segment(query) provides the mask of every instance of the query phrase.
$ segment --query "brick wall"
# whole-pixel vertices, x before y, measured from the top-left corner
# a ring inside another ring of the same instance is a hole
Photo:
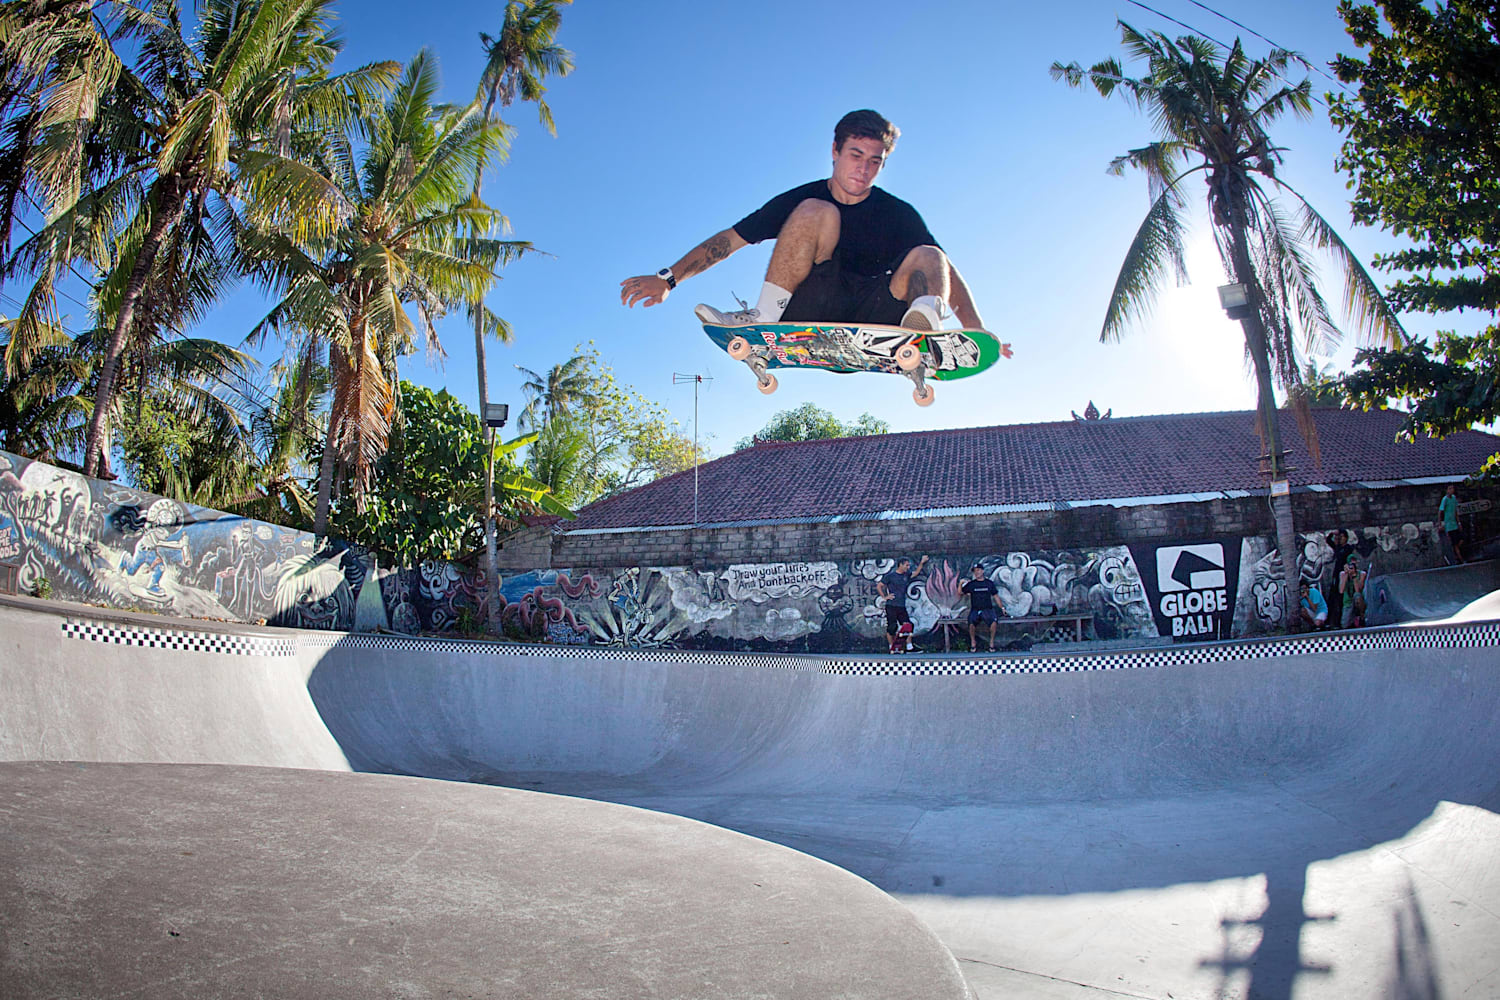
[[[741,563],[887,556],[899,552],[988,552],[1069,549],[1230,536],[1275,535],[1274,523],[1264,496],[1163,505],[1082,507],[1062,510],[879,521],[773,525],[581,535],[560,534],[552,539],[550,563],[544,556],[530,562],[513,558],[510,540],[506,542],[505,565],[568,567],[673,565],[706,568]],[[1325,532],[1338,527],[1435,522],[1443,485],[1298,493],[1293,496],[1294,519],[1299,531]],[[1463,499],[1487,497],[1500,506],[1500,489],[1461,487]],[[1481,535],[1497,533],[1496,510],[1482,516]],[[540,538],[528,550],[543,556]]]

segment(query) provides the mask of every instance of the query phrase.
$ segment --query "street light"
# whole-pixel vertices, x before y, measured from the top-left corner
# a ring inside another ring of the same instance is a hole
[[[509,406],[505,403],[485,403],[482,416],[485,425],[492,428],[503,428],[508,420]]]
[[[1244,320],[1251,312],[1249,286],[1243,283],[1236,283],[1218,286],[1218,293],[1221,305],[1229,318],[1233,320]]]

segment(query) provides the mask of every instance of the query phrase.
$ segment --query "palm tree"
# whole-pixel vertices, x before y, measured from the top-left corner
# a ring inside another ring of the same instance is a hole
[[[340,46],[334,32],[334,0],[202,0],[192,37],[185,35],[177,5],[153,4],[157,19],[139,22],[139,63],[133,70],[119,67],[115,86],[101,97],[96,121],[80,114],[72,124],[109,149],[112,169],[102,177],[82,176],[80,159],[70,143],[42,143],[31,160],[32,175],[42,179],[50,223],[30,243],[23,258],[40,277],[27,306],[45,307],[59,267],[83,256],[105,274],[99,290],[102,311],[111,324],[85,449],[85,471],[95,473],[105,452],[106,429],[123,355],[137,325],[151,322],[153,294],[174,285],[155,280],[163,271],[185,273],[193,266],[165,265],[164,257],[180,254],[185,261],[205,249],[202,226],[221,198],[242,199],[246,213],[304,239],[329,233],[346,211],[323,177],[292,156],[295,133],[304,128],[324,130],[347,120],[395,74],[393,64],[377,64],[334,77],[326,72]]]
[[[520,427],[533,429],[545,426],[556,416],[566,413],[577,399],[588,394],[595,384],[595,379],[590,370],[593,354],[580,354],[552,367],[544,374],[516,365],[517,370],[528,377],[522,388],[527,397],[527,404],[518,421]]]
[[[546,88],[543,82],[548,75],[565,76],[573,69],[572,53],[554,43],[561,19],[561,7],[571,4],[572,0],[507,0],[498,37],[480,33],[487,60],[480,79],[477,98],[482,101],[485,121],[496,120],[495,107],[508,108],[517,97],[536,103],[541,123],[555,136],[555,123],[544,97]],[[491,332],[507,343],[511,338],[510,326],[488,309],[482,298],[469,304],[474,324],[478,395],[482,419],[488,405],[485,335]],[[487,581],[497,580],[495,525],[487,516],[484,527]],[[474,170],[473,200],[479,202],[483,171],[487,164],[482,161]],[[491,629],[499,631],[498,606],[490,600]],[[493,482],[486,476],[486,509],[493,509]],[[486,421],[486,434],[492,437],[492,430]]]
[[[477,107],[453,108],[434,104],[439,85],[435,59],[424,50],[410,62],[380,112],[362,123],[366,147],[359,156],[348,133],[330,137],[319,162],[348,211],[342,224],[326,238],[301,242],[277,230],[249,230],[240,237],[259,281],[279,299],[249,336],[253,342],[274,333],[313,341],[302,346],[304,355],[326,353],[333,394],[320,471],[314,532],[324,534],[335,479],[350,479],[358,508],[377,461],[386,450],[396,403],[394,378],[396,357],[413,352],[419,333],[431,353],[441,354],[435,322],[444,312],[481,298],[495,278],[495,269],[529,249],[527,244],[489,238],[500,226],[500,213],[472,198],[469,186],[476,164],[503,148],[503,131],[481,117]],[[416,322],[406,309],[415,306]]]
[[[1292,621],[1298,592],[1295,533],[1289,498],[1273,484],[1286,478],[1274,390],[1280,384],[1316,459],[1317,446],[1310,408],[1301,387],[1298,351],[1316,352],[1343,339],[1316,284],[1312,250],[1325,251],[1342,270],[1346,304],[1364,342],[1400,343],[1406,336],[1369,274],[1332,227],[1306,200],[1276,175],[1283,150],[1273,144],[1266,129],[1286,112],[1310,117],[1310,82],[1287,85],[1282,77],[1292,64],[1307,65],[1296,53],[1274,48],[1264,59],[1249,59],[1237,38],[1230,50],[1190,34],[1174,41],[1158,31],[1146,35],[1118,21],[1126,53],[1149,64],[1146,75],[1133,79],[1113,57],[1086,69],[1054,62],[1050,74],[1076,88],[1088,82],[1106,99],[1117,93],[1149,114],[1160,138],[1115,158],[1109,170],[1119,176],[1128,165],[1146,173],[1153,202],[1125,257],[1106,311],[1100,341],[1117,341],[1130,321],[1140,317],[1170,273],[1185,282],[1184,241],[1188,228],[1189,180],[1202,174],[1213,233],[1229,282],[1247,287],[1249,301],[1240,318],[1258,389],[1258,429],[1265,447],[1274,496],[1272,501],[1286,585],[1285,620]],[[1272,195],[1287,195],[1296,207],[1289,217]]]

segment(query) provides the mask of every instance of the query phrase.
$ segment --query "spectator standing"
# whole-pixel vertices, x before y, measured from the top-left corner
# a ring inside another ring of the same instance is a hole
[[[908,590],[913,579],[922,574],[929,559],[924,554],[915,570],[911,569],[910,558],[903,557],[898,560],[893,570],[885,574],[877,583],[877,591],[884,600],[887,623],[887,633],[891,649],[895,649],[900,626],[904,623],[909,623],[910,619],[906,605]],[[908,634],[906,651],[916,651]]]
[[[1333,553],[1331,578],[1328,582],[1329,586],[1325,597],[1329,608],[1329,621],[1333,627],[1338,627],[1344,618],[1344,597],[1340,585],[1340,576],[1349,557],[1354,551],[1348,540],[1348,533],[1343,529],[1336,529],[1326,536],[1326,540]]]
[[[1465,561],[1461,551],[1462,531],[1458,516],[1458,504],[1455,485],[1450,482],[1440,503],[1439,511],[1445,534],[1452,548],[1454,562],[1461,563]]]
[[[982,566],[976,563],[971,569],[972,578],[963,584],[961,590],[970,598],[970,608],[968,619],[970,646],[971,651],[977,651],[976,624],[982,622],[989,622],[989,651],[995,652],[995,640],[998,616],[994,603],[995,598],[998,594],[998,587],[994,582],[986,577]]]

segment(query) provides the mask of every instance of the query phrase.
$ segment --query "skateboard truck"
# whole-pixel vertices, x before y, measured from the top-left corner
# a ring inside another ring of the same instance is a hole
[[[756,377],[758,390],[768,395],[776,391],[778,384],[777,379],[768,371],[769,350],[763,347],[757,348],[742,336],[735,336],[727,346],[727,352],[731,358],[744,362]]]
[[[902,373],[914,383],[913,397],[918,406],[929,406],[935,399],[935,389],[926,384],[925,377],[928,368],[921,350],[914,341],[901,346],[895,353],[895,360]]]

